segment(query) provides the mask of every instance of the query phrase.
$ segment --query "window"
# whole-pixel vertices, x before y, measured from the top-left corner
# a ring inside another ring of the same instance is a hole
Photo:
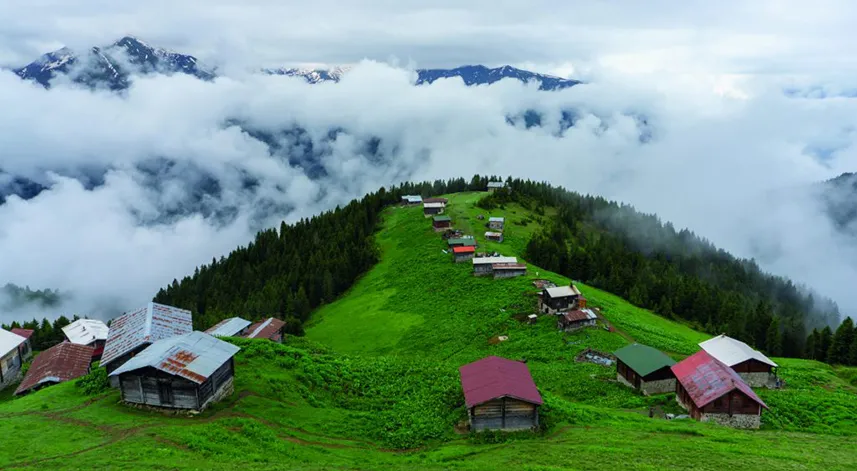
[[[714,408],[719,409],[723,407],[723,399],[722,397],[720,398],[715,399],[714,404]]]
[[[173,390],[171,384],[166,382],[159,382],[158,385],[159,399],[160,403],[166,405],[170,405],[174,403]]]

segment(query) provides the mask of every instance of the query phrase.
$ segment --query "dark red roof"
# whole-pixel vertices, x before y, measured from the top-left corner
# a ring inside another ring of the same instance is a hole
[[[584,321],[592,318],[588,313],[582,310],[573,310],[562,314],[567,321],[572,322]]]
[[[83,376],[88,373],[93,351],[93,347],[75,344],[68,342],[63,342],[44,351],[35,358],[22,382],[16,390],[14,394],[21,394],[44,383],[59,383]]]
[[[706,351],[702,350],[671,367],[677,379],[688,393],[698,408],[702,407],[736,389],[767,409],[766,405],[734,370],[711,356]]]
[[[526,364],[494,356],[490,356],[483,359],[460,367],[461,381],[467,407],[472,407],[501,397],[510,397],[534,404],[541,405],[543,401],[530,374]]]
[[[448,199],[444,198],[434,197],[432,198],[427,198],[423,199],[423,203],[444,203],[444,204],[448,203]]]
[[[13,333],[25,338],[25,339],[29,339],[33,334],[34,330],[30,329],[16,328],[9,330]]]
[[[269,318],[253,324],[248,327],[246,338],[271,338],[277,335],[285,324],[285,322],[276,318]]]
[[[453,247],[453,253],[459,254],[460,253],[475,253],[475,246],[455,246],[457,247]]]

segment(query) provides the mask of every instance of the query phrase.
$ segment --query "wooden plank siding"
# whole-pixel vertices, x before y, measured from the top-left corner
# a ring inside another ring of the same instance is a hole
[[[740,373],[761,373],[765,372],[770,373],[772,372],[773,368],[772,366],[762,362],[754,359],[751,359],[737,364],[731,367],[735,372]]]
[[[515,430],[535,428],[538,424],[538,407],[534,404],[512,398],[505,397],[492,400],[482,404],[472,407],[470,411],[470,417],[471,427],[475,430],[495,429],[500,430]]]
[[[234,374],[234,360],[230,359],[218,368],[207,380],[200,384],[188,380],[150,367],[121,374],[118,381],[123,401],[131,403],[168,408],[199,410],[204,409],[218,393],[223,388],[229,384]]]

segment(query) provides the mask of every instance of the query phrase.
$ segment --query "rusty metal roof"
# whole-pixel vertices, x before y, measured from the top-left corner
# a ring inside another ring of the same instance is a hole
[[[467,407],[472,407],[501,397],[510,397],[534,404],[541,405],[542,399],[526,365],[523,363],[494,356],[490,356],[483,359],[460,367],[461,382]]]
[[[262,321],[255,323],[248,328],[248,332],[244,337],[253,339],[256,338],[269,338],[269,339],[279,333],[282,328],[285,324],[285,322],[279,319],[271,317]]]
[[[562,315],[567,321],[572,322],[576,322],[597,319],[597,315],[590,309],[578,309],[563,313]]]
[[[33,329],[13,328],[9,330],[15,334],[20,336],[26,339],[28,339],[33,335],[34,331]]]
[[[701,408],[733,390],[737,389],[763,407],[768,408],[765,404],[734,370],[702,350],[671,367],[677,379],[682,385],[698,408]]]
[[[106,340],[108,336],[109,330],[106,324],[100,320],[90,319],[79,319],[62,328],[63,332],[68,340],[73,343],[81,345],[88,345],[98,340]]]
[[[192,313],[186,310],[150,302],[148,305],[135,311],[129,312],[113,320],[110,329],[101,361],[101,365],[105,365],[128,352],[140,346],[178,335],[186,334],[192,331]]]
[[[202,332],[195,331],[187,334],[175,336],[157,341],[115,370],[109,376],[114,376],[143,368],[151,367],[161,371],[187,379],[198,384],[205,382],[216,370],[236,354],[241,348]]]
[[[221,321],[204,332],[214,336],[225,336],[227,337],[236,335],[249,326],[252,322],[238,317],[231,318],[228,318]]]
[[[46,383],[59,383],[86,375],[89,371],[93,351],[93,347],[67,342],[63,342],[52,347],[39,354],[32,363],[23,380],[15,392],[16,395],[28,392],[32,389]]]

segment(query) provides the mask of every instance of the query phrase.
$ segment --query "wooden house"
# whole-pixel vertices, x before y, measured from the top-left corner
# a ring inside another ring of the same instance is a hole
[[[31,338],[35,331],[31,329],[17,328],[13,328],[9,331],[24,338],[26,341],[19,345],[18,349],[20,354],[23,361],[26,361],[32,357],[33,353],[33,349],[31,343]]]
[[[443,203],[423,203],[424,215],[427,217],[437,215],[443,213],[445,206]]]
[[[526,364],[494,356],[491,356],[460,367],[461,382],[471,430],[525,430],[539,427],[539,408],[543,402]]]
[[[238,317],[231,317],[223,320],[206,330],[205,333],[217,337],[240,337],[246,334],[252,322]]]
[[[285,322],[279,319],[271,317],[255,323],[249,326],[244,337],[254,339],[268,339],[278,343],[282,343],[284,337],[282,332]]]
[[[22,346],[28,343],[28,340],[22,336],[0,328],[0,390],[17,381],[21,373],[21,367],[25,359],[22,355]]]
[[[93,347],[93,360],[98,360],[102,357],[104,348],[109,332],[108,326],[103,321],[92,319],[79,319],[62,328],[64,334],[67,340],[74,344]]]
[[[489,217],[488,227],[495,231],[501,231],[504,229],[505,219],[504,217]]]
[[[432,226],[435,232],[439,232],[447,230],[451,228],[451,217],[443,215],[433,216]]]
[[[577,309],[571,311],[560,313],[558,317],[558,321],[557,325],[558,329],[568,332],[574,331],[586,327],[594,327],[597,322],[597,315],[590,309]]]
[[[112,321],[100,363],[110,374],[127,361],[156,341],[192,332],[192,315],[190,311],[173,307],[150,302],[145,307],[123,314]],[[114,381],[113,386],[119,386]]]
[[[427,198],[423,199],[423,203],[442,203],[445,207],[448,203],[448,199],[446,198],[434,197],[430,198]]]
[[[499,264],[516,264],[517,261],[516,257],[476,257],[472,259],[474,271],[474,275],[479,276],[488,276],[494,274],[494,265]]]
[[[522,263],[496,263],[492,265],[493,278],[497,279],[504,278],[508,278],[526,275],[527,265]]]
[[[557,314],[571,310],[580,307],[577,302],[581,295],[580,291],[573,285],[567,286],[557,286],[544,288],[540,294],[539,299],[539,311],[545,314]]]
[[[15,393],[17,395],[21,395],[52,385],[78,378],[89,373],[95,347],[87,345],[82,345],[70,342],[62,342],[42,352],[35,358]]]
[[[233,356],[239,351],[239,347],[202,332],[195,331],[190,333],[156,341],[141,352],[110,373],[110,377],[118,379],[122,400],[128,403],[163,408],[200,411],[233,392],[234,367]]]
[[[696,420],[713,422],[739,428],[759,428],[761,411],[766,405],[734,370],[702,350],[671,367],[676,379],[676,401],[688,411],[690,416]]]
[[[450,248],[464,246],[471,246],[476,247],[476,240],[471,236],[466,237],[454,238],[447,239],[447,243]]]
[[[423,200],[421,196],[419,195],[405,195],[403,196],[402,197],[402,204],[405,205],[415,205],[422,204]]]
[[[491,193],[495,192],[496,190],[506,188],[507,184],[503,182],[492,181],[487,184],[487,191]]]
[[[475,252],[475,246],[457,246],[452,248],[453,254],[453,258],[455,263],[461,263],[473,259]]]
[[[661,351],[648,346],[635,343],[624,347],[615,352],[617,371],[617,380],[623,384],[638,390],[647,395],[674,392],[676,388],[676,380],[671,368],[676,362]]]
[[[774,387],[778,381],[774,370],[778,365],[763,354],[743,342],[721,334],[721,335],[700,343],[699,346],[713,357],[730,367],[741,376],[744,381],[752,387]]]
[[[502,243],[504,238],[503,237],[503,233],[499,232],[495,232],[487,231],[489,232],[485,232],[484,237],[485,235],[486,240]]]

